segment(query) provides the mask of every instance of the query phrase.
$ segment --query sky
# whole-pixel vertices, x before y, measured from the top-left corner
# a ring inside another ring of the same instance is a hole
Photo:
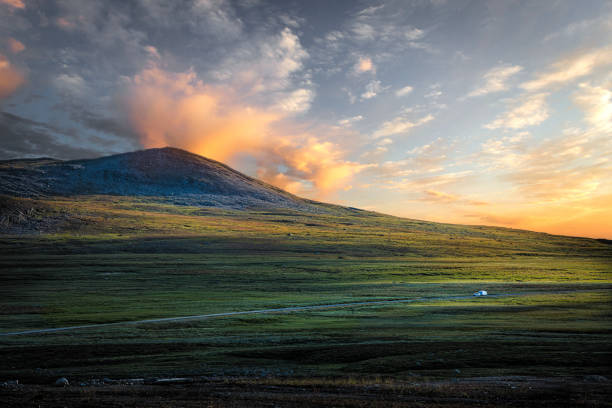
[[[569,235],[612,238],[612,1],[588,0],[499,1],[441,0],[364,1],[168,0],[0,0],[0,159],[41,156],[62,159],[87,158],[154,147],[175,146],[214,159],[301,196],[411,218],[453,223],[502,226]]]

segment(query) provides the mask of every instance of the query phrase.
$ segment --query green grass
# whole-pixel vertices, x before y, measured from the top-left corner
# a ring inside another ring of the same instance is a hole
[[[466,295],[483,288],[493,293],[538,293],[531,296],[426,302],[282,314],[247,316],[175,323],[109,327],[68,332],[0,338],[0,378],[50,378],[60,375],[83,377],[129,377],[163,375],[384,376],[395,378],[512,375],[566,376],[609,373],[611,329],[612,247],[608,242],[499,228],[437,224],[327,206],[319,216],[288,212],[238,211],[170,205],[150,198],[84,197],[77,200],[22,201],[41,210],[38,221],[54,220],[43,234],[0,235],[0,332],[41,328],[291,306],[366,300]],[[552,293],[566,290],[580,290],[573,293]]]

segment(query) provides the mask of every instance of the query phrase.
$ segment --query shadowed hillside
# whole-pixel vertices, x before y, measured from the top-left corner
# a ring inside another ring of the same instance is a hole
[[[48,158],[4,161],[0,163],[0,194],[23,197],[92,195],[153,196],[167,199],[174,203],[239,209],[248,208],[289,208],[314,212],[321,211],[320,207],[277,188],[236,171],[221,163],[179,149],[166,147],[86,160],[61,161]]]

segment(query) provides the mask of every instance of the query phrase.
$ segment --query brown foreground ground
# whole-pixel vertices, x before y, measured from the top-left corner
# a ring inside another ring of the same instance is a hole
[[[480,407],[612,407],[612,382],[604,378],[570,379],[566,378],[492,377],[426,382],[361,381],[350,379],[335,380],[317,379],[268,379],[220,378],[179,381],[162,384],[110,384],[58,387],[39,385],[5,385],[0,388],[0,406],[5,407],[250,407]]]

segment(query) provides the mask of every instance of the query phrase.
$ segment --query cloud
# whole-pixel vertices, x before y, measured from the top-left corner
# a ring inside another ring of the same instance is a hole
[[[278,102],[277,108],[283,111],[291,113],[302,113],[308,111],[315,96],[314,91],[307,89],[298,89],[291,92],[285,97]]]
[[[358,115],[352,117],[343,119],[338,121],[338,124],[341,126],[352,126],[352,124],[353,124],[364,119],[362,115]]]
[[[70,135],[52,126],[8,113],[0,113],[0,132],[3,136],[3,141],[0,145],[0,159],[8,159],[28,157],[49,157],[63,159],[77,159],[97,156],[98,150],[85,147],[84,140],[74,135]]]
[[[431,85],[430,86],[431,91],[425,94],[424,97],[427,98],[434,99],[434,100],[440,97],[443,93],[440,89],[442,84],[436,83]]]
[[[236,38],[241,34],[243,25],[241,20],[236,17],[233,9],[227,0],[195,0],[192,6],[191,12],[194,17],[192,24],[195,28],[205,27],[209,33],[214,33],[219,37],[225,37]]]
[[[56,87],[63,93],[72,96],[81,97],[85,96],[89,89],[88,85],[85,81],[80,75],[76,74],[61,74],[55,78],[53,82]]]
[[[380,162],[383,155],[389,151],[389,145],[393,144],[393,140],[389,138],[385,138],[377,141],[376,146],[373,150],[365,151],[361,156],[362,158]],[[380,174],[386,170],[382,170],[378,172]],[[379,168],[379,165],[372,168]]]
[[[299,114],[308,111],[316,96],[310,77],[310,73],[304,71],[304,65],[309,55],[302,45],[298,36],[290,29],[286,27],[273,33],[262,33],[240,42],[237,46],[223,53],[225,57],[209,71],[207,76],[213,81],[233,90],[242,95],[243,103],[292,114]]]
[[[538,125],[548,118],[549,114],[546,99],[548,95],[546,92],[524,96],[514,108],[500,115],[494,120],[483,127],[493,130],[501,128],[510,129],[521,129],[527,127]]]
[[[599,35],[603,36],[608,35],[612,29],[612,14],[605,14],[592,19],[583,20],[566,25],[560,30],[547,35],[543,40],[544,43],[564,37],[573,37],[582,34],[588,35],[592,38]]]
[[[228,87],[205,85],[193,71],[173,73],[152,65],[130,79],[122,99],[128,115],[127,121],[138,135],[143,146],[147,147],[177,146],[222,162],[238,160],[246,155],[257,160],[257,176],[280,187],[297,192],[319,195],[329,193],[344,186],[352,176],[368,166],[345,160],[343,151],[335,144],[306,133],[295,132],[287,123],[287,109],[258,108],[245,104],[241,94]]]
[[[71,21],[66,17],[59,17],[55,19],[55,24],[60,28],[67,31],[71,31],[77,27],[76,23]]]
[[[446,173],[428,176],[412,178],[408,178],[398,181],[391,181],[384,186],[385,188],[393,190],[400,190],[413,192],[438,186],[453,185],[463,182],[472,176],[472,170],[466,170],[464,171]]]
[[[354,70],[358,73],[371,72],[375,73],[376,69],[370,57],[360,57],[355,65]]]
[[[363,41],[372,40],[376,37],[377,33],[375,28],[370,22],[377,12],[385,6],[383,5],[379,6],[372,6],[362,10],[358,12],[353,23],[352,22],[351,30],[354,37],[356,39],[359,41]]]
[[[426,33],[422,30],[414,27],[409,27],[405,33],[404,34],[405,38],[410,41],[413,41],[418,40],[424,37]]]
[[[409,48],[421,50],[423,50],[432,54],[436,54],[440,52],[434,48],[429,44],[428,43],[411,41],[407,43]]]
[[[482,154],[486,157],[495,157],[495,160],[491,164],[491,168],[511,168],[519,166],[522,161],[521,153],[524,151],[523,142],[524,137],[528,136],[529,132],[524,131],[517,134],[496,139],[495,138],[486,140],[481,146],[482,148]]]
[[[73,36],[60,52],[72,54],[75,61],[70,61],[80,65],[85,62],[94,71],[98,69],[109,77],[118,76],[127,72],[134,72],[142,67],[142,63],[150,56],[146,48],[148,34],[144,31],[146,27],[141,24],[137,24],[136,18],[143,14],[142,10],[135,7],[139,5],[135,1],[128,9],[119,2],[105,2],[74,0],[57,0],[54,4],[56,11],[53,21],[56,27],[65,32],[65,36]],[[126,12],[134,6],[134,13]],[[68,68],[77,68],[68,64]]]
[[[523,68],[517,65],[512,66],[510,65],[503,65],[492,68],[484,74],[483,78],[485,82],[482,86],[474,90],[467,95],[469,97],[473,97],[485,95],[491,93],[504,91],[509,88],[507,82],[509,78],[520,72]]]
[[[7,41],[7,45],[9,50],[14,54],[20,53],[21,52],[25,50],[25,45],[19,41],[14,38],[10,37]]]
[[[499,225],[516,228],[522,225],[526,225],[525,223],[529,221],[529,217],[522,214],[518,215],[496,214],[485,212],[483,213],[475,213],[465,214],[466,217],[475,218],[480,220],[487,225]]]
[[[490,140],[483,144],[482,156],[474,160],[490,162],[490,168],[499,173],[501,181],[508,182],[516,188],[516,195],[524,200],[537,200],[536,203],[569,202],[587,199],[599,194],[611,193],[608,181],[612,178],[612,110],[609,92],[605,85],[583,84],[574,95],[574,103],[584,111],[586,128],[567,128],[559,136],[541,141],[525,139],[519,135]]]
[[[14,67],[6,57],[0,54],[0,102],[12,95],[15,91],[25,83],[25,75],[20,71]]]
[[[324,37],[327,43],[333,47],[337,46],[337,43],[341,40],[345,38],[345,34],[343,32],[336,30],[335,30],[328,32]]]
[[[157,48],[149,45],[144,47],[144,49],[148,55],[149,60],[157,61],[161,61],[161,56]]]
[[[409,94],[413,91],[413,87],[409,86],[405,86],[405,87],[398,89],[395,93],[395,94],[397,97],[401,97],[405,96]]]
[[[410,25],[405,22],[405,13],[390,4],[386,5],[368,7],[355,14],[348,25],[349,38],[359,43],[376,43],[378,47],[382,47],[389,52],[394,48],[398,50],[405,50],[408,48],[424,50],[428,52],[436,53],[437,51],[428,43],[421,41],[427,35],[426,31]]]
[[[408,183],[412,180],[436,175],[440,176],[445,169],[445,164],[448,160],[448,151],[455,151],[455,143],[449,141],[441,138],[437,138],[426,144],[414,148],[407,152],[407,156],[401,160],[383,162],[378,167],[370,169],[371,173],[382,178],[381,183],[388,183],[394,179],[396,184],[399,180],[397,179],[403,178],[402,183]],[[387,145],[393,140],[389,138],[381,140],[378,144]]]
[[[453,194],[440,191],[432,189],[424,190],[423,197],[419,200],[429,202],[449,204],[466,204],[474,206],[478,206],[487,205],[487,202],[482,201],[478,200],[474,200],[461,195]]]
[[[145,22],[154,27],[174,28],[177,23],[189,29],[192,33],[208,35],[219,41],[229,41],[237,39],[243,33],[244,25],[242,21],[237,15],[231,3],[226,0],[195,0],[188,2],[175,2],[163,0],[139,0],[140,5],[146,17]]]
[[[372,25],[361,22],[355,22],[352,27],[351,30],[356,39],[361,41],[370,40],[374,40],[376,32]]]
[[[389,121],[384,122],[379,129],[374,132],[373,137],[376,138],[385,137],[407,132],[413,128],[424,124],[429,122],[434,119],[434,115],[429,114],[414,122],[401,115]]]
[[[12,8],[19,9],[24,9],[26,6],[24,1],[22,0],[0,0],[0,3],[8,6]]]
[[[279,13],[278,18],[285,26],[287,26],[295,28],[299,28],[305,21],[305,19],[299,17],[293,16],[286,14],[280,14]]]
[[[214,79],[230,82],[233,88],[242,88],[247,97],[256,94],[265,94],[263,98],[269,102],[271,92],[285,91],[294,86],[295,75],[303,69],[305,60],[310,56],[302,46],[299,38],[290,28],[285,28],[276,34],[261,36],[245,42],[231,52],[227,52],[228,56],[214,69]]]
[[[521,88],[531,92],[550,88],[556,85],[561,85],[592,73],[597,69],[608,65],[612,65],[612,47],[606,47],[582,53],[572,57],[559,61],[552,65],[547,72],[536,75],[535,79],[522,83]]]
[[[612,176],[609,165],[587,166],[579,166],[571,168],[557,168],[550,172],[552,166],[539,166],[530,159],[529,167],[506,175],[504,179],[514,184],[524,196],[534,198],[540,202],[569,201],[584,199],[596,193],[602,182]],[[580,147],[574,151],[580,151]]]
[[[589,83],[581,83],[578,90],[574,95],[574,102],[585,112],[585,120],[596,129],[600,131],[612,131],[612,80],[608,83],[603,85],[595,86]]]
[[[128,84],[128,92],[123,97],[127,110],[129,122],[141,138],[142,144],[146,147],[176,146],[183,147],[217,160],[226,161],[237,151],[248,151],[256,148],[266,136],[270,123],[279,119],[279,115],[236,103],[232,99],[234,95],[225,95],[222,90],[206,86],[199,80],[194,72],[171,73],[154,66],[144,70],[133,77]]]
[[[319,196],[324,196],[345,186],[355,174],[371,166],[370,164],[362,164],[343,160],[343,154],[335,144],[312,137],[298,143],[285,137],[270,145],[267,154],[262,157],[265,162],[259,161],[258,177],[296,194],[306,193],[309,185],[303,181],[310,183],[318,190]],[[281,174],[277,169],[281,165],[287,167],[287,171]]]
[[[361,94],[361,98],[362,100],[374,98],[376,95],[386,89],[388,89],[386,87],[382,87],[381,83],[382,82],[378,80],[374,80],[370,82],[365,86],[365,91]]]

